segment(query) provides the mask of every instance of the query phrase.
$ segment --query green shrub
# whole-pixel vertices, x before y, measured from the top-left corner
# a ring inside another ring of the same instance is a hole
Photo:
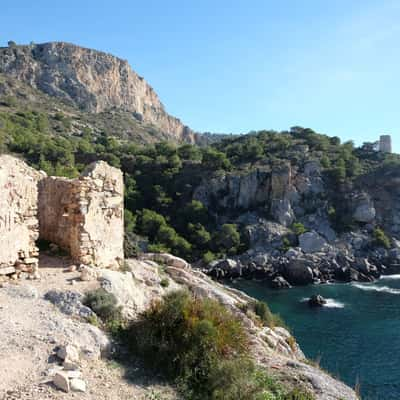
[[[288,251],[291,247],[291,243],[288,237],[284,237],[282,240],[282,246],[281,250],[285,252]]]
[[[182,392],[191,393],[191,398],[212,398],[211,394],[216,388],[215,376],[220,373],[220,362],[233,360],[244,355],[247,350],[247,338],[241,323],[235,317],[216,301],[194,299],[188,292],[180,291],[170,293],[164,297],[163,301],[154,303],[143,315],[141,319],[130,327],[129,339],[134,350],[141,355],[150,367],[161,369],[168,377],[176,379]]]
[[[248,339],[241,322],[223,306],[214,300],[193,298],[187,291],[178,291],[167,294],[162,301],[154,302],[151,307],[143,313],[138,321],[133,322],[126,332],[126,338],[130,347],[136,354],[141,356],[148,366],[174,380],[183,398],[194,400],[286,400],[287,393],[282,386],[258,368],[248,356]],[[267,315],[269,310],[265,305],[257,304],[254,308],[263,316]],[[287,399],[304,399],[292,396]]]
[[[112,325],[116,323],[120,323],[122,319],[121,312],[121,308],[117,304],[117,300],[114,294],[108,292],[102,288],[100,288],[86,293],[83,303],[85,305],[92,309],[95,313],[101,320],[107,324]]]
[[[313,400],[315,399],[313,395],[306,391],[301,389],[295,388],[284,396],[282,399],[283,400]]]
[[[294,222],[291,228],[294,233],[298,236],[306,232],[307,232],[307,230],[305,226],[302,223],[298,222]]]
[[[217,249],[227,254],[235,254],[240,244],[241,239],[236,224],[223,224],[220,230],[215,234],[214,239],[214,243]]]
[[[373,234],[374,244],[379,247],[383,247],[387,249],[389,249],[391,246],[391,241],[389,238],[381,228],[375,228],[373,232]]]
[[[6,96],[2,98],[0,102],[0,105],[3,105],[9,107],[13,107],[17,106],[17,101],[15,97],[11,96]]]
[[[256,300],[256,301],[248,303],[244,308],[244,311],[251,310],[259,319],[263,326],[264,325],[272,328],[277,326],[286,327],[284,322],[278,314],[272,313],[269,307],[265,302]]]
[[[162,280],[161,278],[160,285],[165,288],[169,286],[170,283],[168,278],[163,278]]]
[[[216,259],[218,257],[215,254],[210,251],[208,251],[202,255],[202,261],[206,264],[208,264]]]

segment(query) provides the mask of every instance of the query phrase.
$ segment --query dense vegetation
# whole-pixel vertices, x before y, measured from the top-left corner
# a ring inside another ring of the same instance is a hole
[[[188,291],[170,292],[161,300],[152,304],[137,320],[130,322],[122,320],[120,310],[113,295],[100,288],[88,293],[83,302],[96,313],[100,321],[91,320],[92,323],[101,324],[112,333],[119,342],[135,356],[139,356],[150,371],[154,371],[175,384],[178,390],[185,399],[198,400],[312,400],[313,396],[300,388],[289,389],[280,384],[256,365],[249,356],[249,338],[240,320],[215,300],[194,298]],[[248,306],[243,312],[252,311],[260,324],[272,326],[277,320],[265,303],[257,302]]]
[[[109,327],[119,326],[119,338],[136,356],[140,356],[148,368],[162,374],[169,380],[175,383],[179,391],[185,399],[198,400],[312,400],[313,396],[298,388],[292,390],[284,387],[254,364],[249,355],[249,340],[240,320],[219,303],[209,299],[196,299],[186,291],[171,292],[160,301],[156,302],[135,321],[126,326],[120,325],[120,311],[114,302],[115,298],[100,289],[89,293],[86,297],[85,301]],[[267,308],[258,306],[263,314]]]
[[[69,133],[73,120],[62,112],[48,113],[17,108],[15,98],[4,97],[0,109],[0,148],[4,151],[22,155],[30,164],[45,171],[49,174],[75,177],[92,161],[102,159],[124,171],[126,190],[125,199],[126,213],[127,255],[137,252],[139,243],[142,247],[149,241],[148,251],[169,251],[193,261],[201,258],[208,261],[220,256],[237,254],[246,249],[246,239],[241,231],[241,227],[227,221],[220,223],[217,212],[205,208],[201,202],[192,200],[193,189],[206,178],[228,172],[243,173],[258,165],[271,166],[283,160],[289,160],[293,163],[304,161],[305,153],[304,146],[308,147],[307,159],[319,159],[324,169],[326,178],[334,181],[335,185],[346,183],[362,174],[383,166],[400,165],[398,156],[380,153],[372,150],[372,144],[366,144],[361,148],[355,148],[352,142],[341,143],[339,138],[318,134],[310,129],[296,127],[284,132],[267,131],[253,132],[245,136],[227,137],[206,147],[199,147],[186,144],[179,146],[164,142],[151,145],[141,146],[112,135],[94,131],[86,125],[79,130]],[[346,226],[346,221],[340,220],[333,206],[331,210],[332,222],[341,228]],[[296,224],[293,229],[298,233],[304,228]]]

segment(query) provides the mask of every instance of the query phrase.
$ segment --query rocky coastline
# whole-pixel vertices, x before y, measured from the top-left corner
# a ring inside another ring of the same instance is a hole
[[[258,227],[263,230],[263,235],[270,238],[269,245],[262,249],[252,248],[242,255],[213,261],[202,269],[206,274],[218,280],[243,278],[263,281],[272,288],[288,288],[294,286],[335,282],[371,282],[383,276],[400,273],[400,242],[393,240],[393,248],[375,247],[371,233],[368,229],[357,232],[346,233],[332,243],[328,243],[321,235],[314,231],[307,232],[299,236],[299,246],[283,249],[283,240],[287,234],[286,230],[277,224],[264,220]]]

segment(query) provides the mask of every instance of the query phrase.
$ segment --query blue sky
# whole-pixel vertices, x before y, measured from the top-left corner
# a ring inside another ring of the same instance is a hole
[[[240,133],[259,129],[285,129],[295,125],[309,127],[319,132],[339,136],[345,140],[353,139],[357,144],[374,140],[382,133],[392,133],[396,151],[400,153],[400,123],[399,106],[400,84],[400,1],[384,0],[250,0],[246,1],[222,0],[180,1],[176,0],[114,1],[88,0],[57,2],[53,0],[15,0],[2,5],[0,17],[0,45],[5,45],[9,39],[22,43],[62,40],[106,51],[128,60],[134,69],[154,87],[169,112],[178,117],[195,130],[204,131]]]

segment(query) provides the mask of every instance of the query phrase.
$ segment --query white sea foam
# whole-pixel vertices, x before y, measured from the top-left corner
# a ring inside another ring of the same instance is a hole
[[[323,306],[325,307],[332,308],[344,308],[345,306],[345,304],[334,299],[328,299],[330,298],[326,299],[327,303]]]
[[[352,286],[365,291],[369,291],[380,292],[398,295],[400,294],[400,289],[391,288],[387,286],[382,286],[365,284],[361,284],[353,283]]]
[[[323,307],[330,308],[344,308],[345,306],[345,304],[334,299],[329,298],[325,298],[326,302]],[[309,300],[309,298],[305,298],[307,297],[301,299],[301,302],[308,302]]]
[[[396,274],[392,275],[382,275],[380,278],[380,280],[400,280],[400,274]]]

